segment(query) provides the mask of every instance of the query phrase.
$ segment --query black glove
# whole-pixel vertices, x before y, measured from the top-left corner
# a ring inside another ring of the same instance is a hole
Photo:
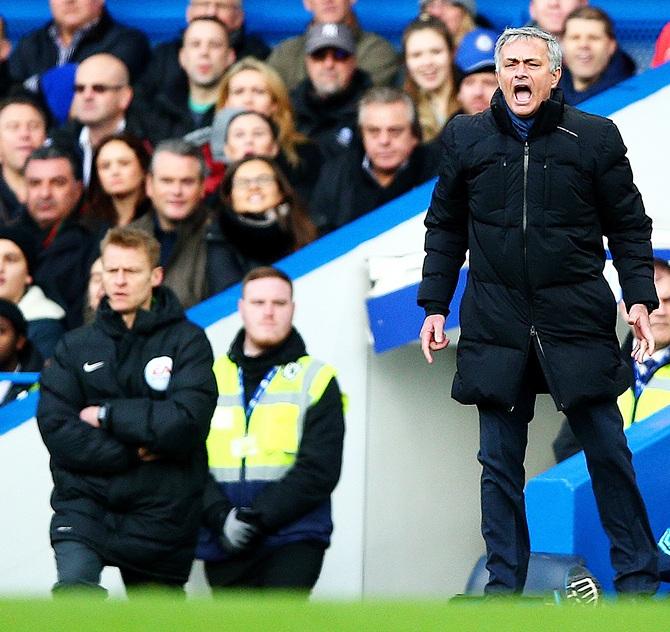
[[[239,553],[249,548],[253,540],[259,533],[258,528],[252,524],[241,519],[240,513],[244,517],[244,509],[233,508],[228,514],[224,522],[220,538],[221,545],[228,553]]]

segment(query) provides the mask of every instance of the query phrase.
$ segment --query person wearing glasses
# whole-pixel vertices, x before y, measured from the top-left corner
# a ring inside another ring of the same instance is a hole
[[[127,129],[139,137],[144,137],[144,132],[138,116],[128,112],[133,98],[133,90],[129,84],[129,73],[123,61],[105,52],[89,57],[78,65],[76,72],[74,87],[74,96],[71,108],[71,120],[50,136],[54,142],[64,147],[71,147],[82,161],[83,181],[87,187],[91,176],[93,155],[101,140],[112,134],[119,133]]]
[[[256,266],[272,264],[316,239],[317,232],[289,181],[272,158],[259,156],[247,156],[231,166],[227,171],[221,186],[216,217],[210,226],[207,238],[209,245],[207,267],[208,285],[210,293],[218,292],[241,280],[246,273]]]
[[[370,76],[358,67],[354,33],[346,24],[328,23],[313,25],[310,29],[305,44],[305,64],[308,76],[290,93],[295,114],[296,128],[318,144],[326,160],[335,157],[350,147],[355,138],[358,102],[368,88],[372,86]]]
[[[122,25],[115,21],[106,8],[104,0],[48,0],[52,19],[44,25],[21,38],[9,58],[9,64],[12,81],[23,84],[32,91],[37,91],[41,75],[50,68],[63,66],[69,62],[77,63],[94,54],[105,52],[121,59],[129,70],[131,80],[135,81],[142,73],[151,54],[147,36],[139,30]]]
[[[191,0],[186,7],[186,20],[187,24],[200,17],[215,17],[227,27],[231,45],[238,60],[248,57],[264,60],[270,53],[270,47],[257,35],[249,33],[246,29],[244,8],[241,0]],[[138,85],[138,89],[146,99],[151,99],[166,86],[178,85],[180,80],[179,53],[182,43],[182,34],[177,38],[154,47],[152,58]]]

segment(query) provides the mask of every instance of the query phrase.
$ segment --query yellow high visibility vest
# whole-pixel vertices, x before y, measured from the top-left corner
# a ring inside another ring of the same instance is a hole
[[[294,362],[279,366],[252,410],[247,427],[247,423],[238,366],[227,355],[216,359],[213,369],[217,380],[219,395],[207,441],[210,471],[218,482],[231,483],[240,481],[243,463],[245,470],[245,480],[270,481],[280,479],[295,461],[300,443],[305,415],[309,407],[320,399],[336,371],[332,367],[307,355]]]
[[[636,402],[633,389],[631,387],[619,397],[617,402],[624,420],[624,429],[635,423],[641,421],[657,412],[670,404],[670,363],[658,369],[644,388]]]

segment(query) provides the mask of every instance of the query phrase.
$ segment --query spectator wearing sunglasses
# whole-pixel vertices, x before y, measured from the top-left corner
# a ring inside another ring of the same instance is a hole
[[[141,138],[145,137],[139,117],[129,110],[133,97],[133,91],[129,84],[129,73],[124,63],[118,58],[106,53],[100,53],[92,56],[83,61],[76,70],[74,89],[74,96],[71,108],[72,119],[52,135],[52,139],[55,143],[72,151],[81,160],[83,181],[87,187],[90,181],[93,157],[96,149],[102,140],[110,135],[128,131]]]
[[[390,85],[394,83],[399,69],[399,59],[396,51],[390,42],[376,34],[362,29],[353,10],[354,0],[303,0],[303,6],[311,14],[313,19],[305,33],[287,39],[277,45],[268,58],[268,63],[277,70],[289,90],[294,89],[307,75],[305,60],[307,38],[313,27],[330,23],[344,24],[351,30],[355,43],[355,55],[360,61],[362,70],[368,73],[375,85]]]
[[[358,101],[372,84],[369,75],[358,67],[354,34],[348,26],[336,23],[315,24],[309,30],[305,44],[305,62],[307,77],[291,93],[297,129],[318,144],[325,158],[333,158],[349,148],[356,137]]]

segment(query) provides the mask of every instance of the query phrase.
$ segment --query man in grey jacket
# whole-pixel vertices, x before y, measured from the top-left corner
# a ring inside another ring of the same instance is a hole
[[[290,91],[306,78],[306,71],[304,62],[306,53],[305,48],[307,31],[312,24],[344,23],[353,31],[356,42],[356,55],[361,69],[369,74],[374,85],[391,85],[399,69],[397,52],[388,41],[374,33],[362,30],[352,8],[354,0],[303,0],[304,8],[312,14],[313,18],[303,34],[284,40],[275,47],[268,59],[268,63],[277,70]]]

